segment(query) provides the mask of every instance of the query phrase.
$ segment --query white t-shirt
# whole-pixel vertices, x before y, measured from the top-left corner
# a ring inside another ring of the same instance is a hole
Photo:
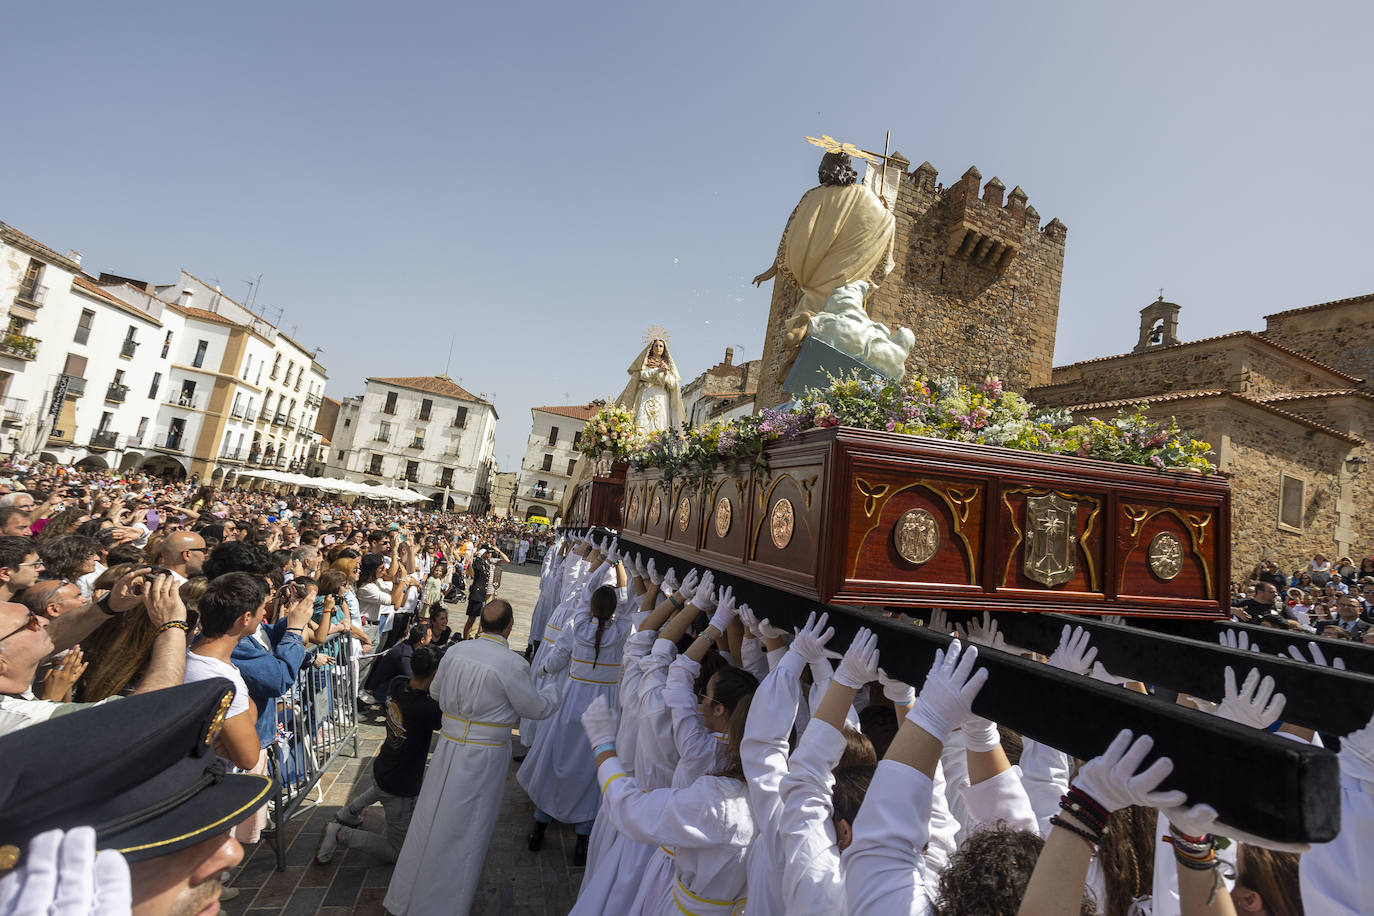
[[[225,719],[249,711],[249,694],[240,672],[236,667],[218,659],[197,654],[188,649],[183,684],[206,680],[216,677],[224,677],[234,684],[234,695]]]

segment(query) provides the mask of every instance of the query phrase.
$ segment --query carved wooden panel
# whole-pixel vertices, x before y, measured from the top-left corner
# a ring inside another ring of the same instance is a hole
[[[707,515],[702,538],[702,550],[704,554],[732,559],[742,563],[746,554],[750,528],[750,478],[748,470],[732,474],[718,473],[711,481],[704,500]]]
[[[985,487],[980,481],[905,473],[857,467],[848,483],[848,491],[837,496],[846,502],[849,533],[845,575],[850,580],[889,581],[896,583],[978,586],[979,580]]]
[[[764,475],[754,475],[746,565],[790,580],[806,582],[809,588],[814,587],[822,543],[827,535],[821,524],[824,508],[824,494],[821,489],[823,458],[810,455],[796,455],[793,459],[775,462]]]
[[[1106,492],[1087,489],[1052,488],[1007,480],[1003,486],[995,517],[1001,534],[994,563],[996,586],[1003,589],[1025,589],[1102,594],[1105,565],[1105,522]],[[1072,573],[1064,577],[1065,581],[1047,584],[1044,576],[1034,579],[1032,572],[1059,568],[1054,547],[1065,542],[1059,538],[1070,538],[1068,552]],[[1068,523],[1061,532],[1048,530],[1060,525],[1065,517],[1049,508],[1052,500],[1055,506],[1071,506]]]
[[[1216,514],[1210,507],[1166,506],[1124,499],[1120,502],[1116,530],[1120,558],[1118,591],[1121,598],[1216,598],[1218,589]],[[1229,588],[1229,575],[1225,583]]]
[[[696,481],[682,479],[674,482],[672,502],[672,518],[667,530],[667,539],[670,543],[694,550],[699,549],[700,543],[703,509],[702,504],[702,489]]]

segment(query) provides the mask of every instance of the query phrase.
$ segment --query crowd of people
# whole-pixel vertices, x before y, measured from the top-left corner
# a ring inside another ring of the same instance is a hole
[[[1254,567],[1246,583],[1232,583],[1232,612],[1235,620],[1319,635],[1331,639],[1354,640],[1374,645],[1374,557],[1365,557],[1357,567],[1349,557],[1342,557],[1334,563],[1323,554],[1317,552],[1306,565],[1286,575],[1273,560],[1263,560]]]
[[[357,684],[359,702],[384,707],[387,735],[360,788],[323,832],[315,859],[327,863],[345,846],[395,864],[384,906],[396,916],[469,912],[502,807],[511,763],[536,812],[522,841],[538,854],[553,820],[573,826],[583,876],[573,914],[1104,914],[1353,913],[1374,911],[1367,842],[1374,834],[1374,724],[1340,737],[1341,835],[1310,850],[1271,842],[1220,823],[1216,810],[1161,787],[1174,765],[1151,755],[1151,737],[1124,731],[1096,758],[1081,762],[974,714],[973,701],[991,685],[978,652],[1007,648],[987,626],[953,627],[937,612],[924,625],[953,636],[917,690],[884,674],[875,635],[863,629],[839,652],[825,614],[789,632],[717,585],[710,570],[657,568],[654,560],[623,552],[611,533],[560,536],[545,546],[526,653],[510,649],[516,609],[499,595],[499,567],[531,554],[543,535],[510,522],[352,506],[294,497],[92,477],[32,468],[0,484],[0,705],[0,913],[192,913],[212,910],[234,865],[265,828],[283,700],[307,678],[322,677],[329,705],[354,701],[328,691]],[[1316,745],[1323,738],[1281,718],[1285,700],[1270,679],[1224,667],[1222,702],[1181,701],[1234,723]],[[1068,627],[1045,663],[1070,673],[1140,690],[1103,669],[1084,629]],[[1236,619],[1268,620],[1264,599],[1277,571],[1262,567]],[[383,832],[361,829],[365,809],[382,805]],[[465,627],[449,625],[449,604],[466,611]]]
[[[85,801],[92,812],[113,804],[122,827],[140,819],[119,805],[144,805],[144,819],[179,831],[215,805],[191,803],[222,782],[253,800],[208,825],[232,826],[231,836],[208,834],[195,844],[156,838],[127,848],[110,843],[122,830],[70,810],[64,816],[96,830],[49,837],[38,845],[60,859],[70,844],[119,850],[134,875],[131,903],[138,912],[181,912],[186,903],[233,898],[228,871],[269,824],[268,797],[285,761],[269,752],[295,726],[308,746],[316,731],[298,720],[303,689],[336,718],[356,699],[339,691],[355,689],[363,705],[410,699],[438,663],[422,646],[459,638],[447,624],[448,604],[460,602],[471,630],[483,605],[499,588],[499,565],[509,561],[499,542],[523,556],[540,552],[550,540],[543,531],[512,520],[339,502],[335,499],[211,487],[49,465],[0,467],[0,736],[9,777],[0,811],[21,811],[14,794],[28,789],[24,778],[52,778],[26,769],[46,741],[80,745],[91,721],[126,720],[126,738],[174,722],[182,729],[198,729],[205,742],[159,743],[166,731],[148,738],[161,755],[136,777],[156,774],[146,785],[91,784]],[[44,820],[66,810],[55,804],[47,815],[24,822],[0,814],[0,873],[17,864],[4,851],[38,839]],[[71,769],[90,761],[68,757],[58,772],[79,783]],[[165,885],[170,867],[178,890],[169,897]],[[138,881],[140,872],[157,872],[157,882]]]

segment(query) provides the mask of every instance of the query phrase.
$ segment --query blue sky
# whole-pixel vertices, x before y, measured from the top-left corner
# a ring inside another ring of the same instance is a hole
[[[498,404],[497,460],[513,470],[523,454],[531,406],[615,396],[646,324],[668,326],[679,367],[687,378],[716,362],[729,344],[743,360],[760,356],[769,295],[747,281],[769,264],[788,211],[814,181],[817,153],[800,138],[824,132],[872,148],[890,128],[894,147],[952,182],[970,165],[1026,190],[1045,222],[1057,215],[1069,228],[1056,362],[1130,350],[1141,309],[1160,289],[1183,306],[1180,330],[1185,339],[1261,326],[1264,313],[1374,290],[1368,260],[1374,59],[1366,50],[1374,8],[1362,3],[1042,3],[638,3],[339,3],[24,3],[6,11],[0,42],[8,84],[0,218],[56,247],[83,250],[86,267],[168,283],[182,266],[242,299],[249,278],[264,277],[258,300],[305,344],[321,346],[333,397],[357,393],[365,376],[441,373],[453,338],[452,377]]]

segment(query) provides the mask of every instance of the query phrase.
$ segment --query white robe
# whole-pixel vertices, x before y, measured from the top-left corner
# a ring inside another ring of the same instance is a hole
[[[927,839],[933,789],[932,778],[903,763],[885,759],[880,761],[853,827],[853,840],[844,857],[845,894],[848,912],[868,916],[925,916],[933,911],[926,888],[936,880],[928,871],[921,850]]]
[[[647,912],[654,916],[722,916],[736,912],[746,896],[746,856],[756,832],[744,784],[739,780],[716,776],[703,776],[684,788],[642,791],[633,777],[626,776],[614,757],[603,763],[598,773],[603,789],[602,816],[614,819],[616,827],[638,842],[666,844],[675,849],[675,877],[662,897]]]
[[[559,696],[553,687],[536,690],[529,678],[527,663],[509,649],[505,639],[485,632],[479,638],[457,644],[446,652],[430,689],[444,714],[443,727],[383,904],[394,916],[467,916],[478,886],[492,832],[500,810],[511,753],[509,733],[519,717],[545,718],[557,708]]]

